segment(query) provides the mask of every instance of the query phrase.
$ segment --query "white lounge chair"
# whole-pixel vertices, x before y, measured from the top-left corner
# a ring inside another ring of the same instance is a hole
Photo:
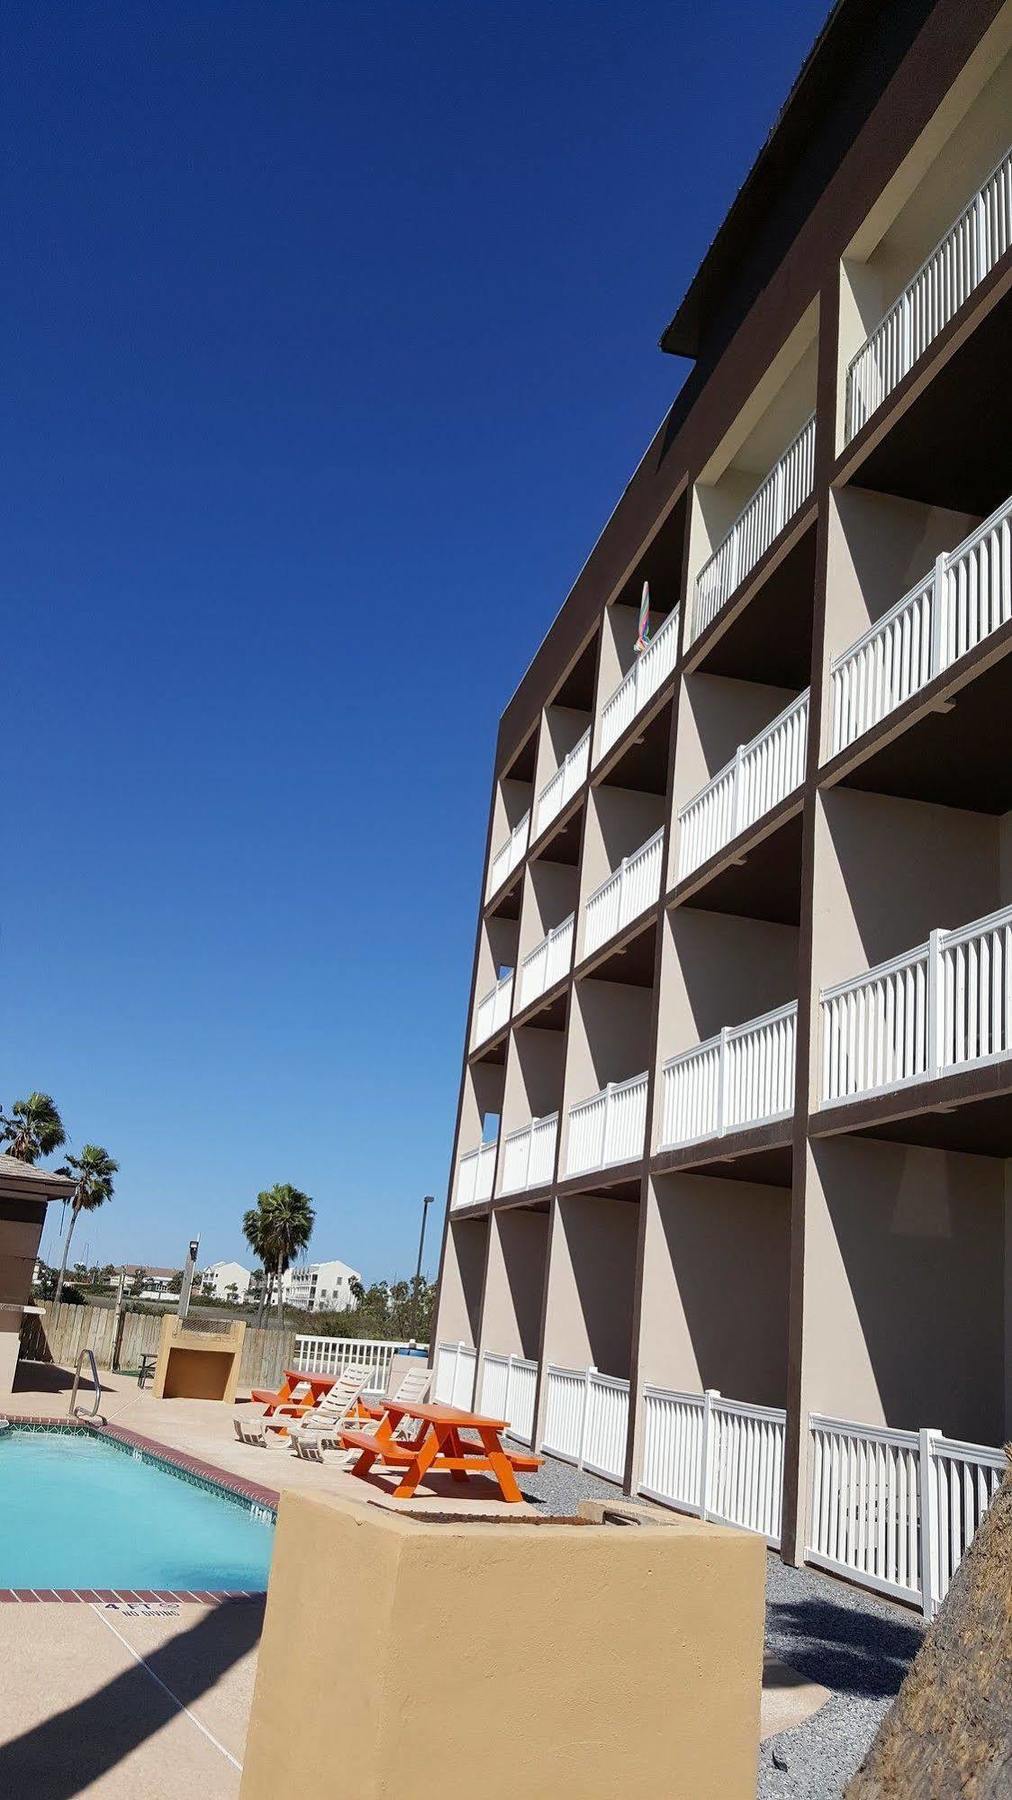
[[[369,1371],[362,1367],[348,1366],[315,1406],[308,1409],[279,1408],[268,1417],[248,1421],[236,1416],[233,1423],[240,1442],[261,1447],[270,1446],[284,1447],[294,1438],[336,1442],[338,1431],[357,1417],[358,1406],[367,1386]]]
[[[353,1424],[356,1430],[374,1433],[389,1406],[399,1403],[420,1404],[426,1400],[431,1383],[433,1370],[419,1361],[416,1366],[407,1370],[402,1376],[395,1389],[374,1405],[368,1406],[364,1403],[357,1411],[366,1415],[354,1418]],[[339,1447],[339,1434],[323,1436],[297,1432],[291,1434],[291,1447],[294,1453],[303,1460],[323,1462],[323,1450]],[[406,1416],[394,1430],[394,1437],[410,1437],[417,1428],[417,1423]],[[349,1464],[361,1454],[358,1449],[343,1451],[345,1464]]]

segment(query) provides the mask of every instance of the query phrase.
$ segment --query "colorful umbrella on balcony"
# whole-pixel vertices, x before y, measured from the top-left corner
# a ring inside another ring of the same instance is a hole
[[[649,583],[645,580],[643,584],[640,607],[638,627],[638,632],[634,647],[635,653],[640,655],[649,645],[649,624],[650,602]]]

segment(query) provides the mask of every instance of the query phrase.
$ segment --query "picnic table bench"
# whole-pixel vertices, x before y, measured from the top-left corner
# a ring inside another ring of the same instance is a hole
[[[458,1481],[465,1482],[470,1473],[488,1473],[495,1477],[504,1500],[517,1503],[523,1499],[515,1478],[517,1472],[535,1472],[541,1465],[541,1457],[505,1447],[500,1438],[509,1421],[490,1418],[438,1403],[388,1403],[374,1431],[347,1427],[339,1434],[343,1447],[360,1452],[351,1472],[367,1478],[375,1462],[403,1470],[402,1480],[394,1491],[395,1498],[411,1498],[428,1470],[447,1471]],[[394,1436],[404,1419],[416,1420],[421,1428],[412,1439]]]

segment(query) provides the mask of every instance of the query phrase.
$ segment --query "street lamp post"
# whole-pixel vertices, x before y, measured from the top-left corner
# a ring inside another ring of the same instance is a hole
[[[412,1345],[416,1341],[417,1333],[417,1321],[419,1298],[419,1287],[422,1269],[422,1262],[428,1209],[434,1201],[434,1195],[424,1195],[423,1200],[423,1209],[413,1298],[412,1321]]]

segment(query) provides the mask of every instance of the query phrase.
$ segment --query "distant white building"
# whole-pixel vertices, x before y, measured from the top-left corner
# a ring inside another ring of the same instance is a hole
[[[205,1296],[221,1301],[245,1301],[251,1284],[251,1271],[234,1261],[221,1261],[209,1266],[200,1276],[200,1292]]]
[[[282,1278],[282,1299],[285,1304],[306,1311],[334,1311],[357,1305],[350,1283],[360,1281],[360,1273],[341,1261],[333,1260],[289,1269]],[[269,1298],[277,1303],[277,1277],[271,1277],[269,1285]]]

